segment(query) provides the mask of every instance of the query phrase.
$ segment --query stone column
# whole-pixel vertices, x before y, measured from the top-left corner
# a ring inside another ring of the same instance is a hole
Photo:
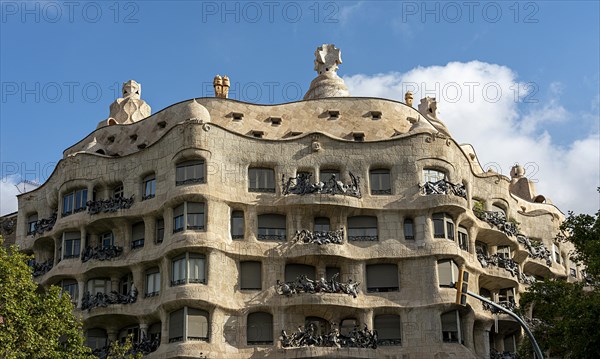
[[[119,330],[114,328],[110,328],[106,330],[107,332],[108,339],[112,342],[117,340],[118,338]]]
[[[78,293],[77,291],[78,296],[76,306],[77,308],[81,309],[82,302],[84,294],[87,290],[86,286],[86,282],[83,280],[79,280],[77,281],[78,287]]]
[[[111,284],[111,289],[109,290],[113,291],[120,292],[119,290],[119,286],[120,278],[112,277],[110,278]]]
[[[164,211],[163,217],[164,223],[164,235],[163,242],[165,242],[172,237],[173,231],[173,208],[171,207],[167,207]]]
[[[155,238],[156,240],[156,221],[154,217],[152,216],[144,216],[143,219],[145,231],[144,235],[145,241],[145,246],[148,246],[152,241],[152,243],[156,243]]]
[[[148,337],[148,329],[149,325],[146,323],[141,323],[139,324],[140,334],[139,341]]]

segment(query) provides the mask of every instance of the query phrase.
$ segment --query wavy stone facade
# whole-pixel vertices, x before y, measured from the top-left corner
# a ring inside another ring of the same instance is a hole
[[[448,286],[459,267],[470,271],[469,289],[510,306],[533,280],[550,277],[569,277],[575,281],[580,270],[568,261],[569,248],[553,243],[563,216],[555,206],[515,195],[515,183],[526,179],[517,166],[512,179],[482,170],[470,145],[460,145],[427,122],[427,115],[405,104],[385,99],[344,97],[316,99],[272,106],[248,104],[224,98],[200,98],[178,103],[135,123],[102,126],[67,151],[48,181],[36,190],[19,196],[17,243],[40,264],[36,279],[44,286],[59,285],[73,295],[89,342],[101,356],[103,346],[132,332],[148,358],[292,358],[315,357],[356,358],[489,358],[492,351],[514,351],[514,344],[523,338],[517,323],[500,314],[497,333],[494,327],[494,315],[471,297],[466,307],[455,304],[456,290]],[[356,296],[347,293],[347,285],[357,288]],[[289,190],[300,185],[311,190]]]

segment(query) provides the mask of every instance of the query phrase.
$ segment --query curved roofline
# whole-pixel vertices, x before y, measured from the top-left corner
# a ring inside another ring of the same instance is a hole
[[[330,97],[315,99],[302,100],[287,102],[276,104],[259,104],[241,101],[236,99],[227,99],[215,97],[198,97],[180,101],[163,108],[147,117],[136,122],[125,124],[117,124],[111,126],[130,126],[135,125],[175,106],[191,101],[206,99],[222,101],[230,101],[242,104],[265,107],[271,107],[305,102],[326,100],[355,99],[381,100],[396,103],[410,108],[418,112],[418,110],[411,106],[409,106],[402,102],[394,100],[375,97]],[[78,145],[91,135],[107,126],[103,126],[92,131],[75,143],[62,151],[63,157],[67,151]],[[369,142],[376,142],[374,141],[366,141]],[[423,116],[425,120],[429,121]]]

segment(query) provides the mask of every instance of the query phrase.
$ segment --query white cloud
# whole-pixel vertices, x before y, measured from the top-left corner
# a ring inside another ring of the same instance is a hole
[[[17,202],[16,195],[20,193],[15,186],[19,181],[18,176],[6,176],[0,180],[0,215],[3,215],[17,211]]]
[[[566,146],[557,145],[550,134],[543,130],[543,125],[552,122],[578,121],[581,116],[573,116],[558,100],[563,85],[554,82],[550,89],[551,99],[545,103],[532,104],[525,114],[519,103],[531,101],[535,95],[528,84],[519,82],[517,74],[508,67],[476,61],[466,63],[452,62],[444,66],[418,67],[405,73],[390,73],[370,75],[359,74],[344,77],[352,95],[389,98],[403,101],[405,90],[411,90],[414,94],[416,108],[421,97],[429,96],[438,98],[439,118],[446,124],[454,138],[460,143],[472,143],[484,168],[492,164],[504,174],[508,175],[513,164],[518,162],[527,167],[529,177],[536,181],[537,192],[551,199],[562,211],[573,210],[577,212],[596,213],[599,205],[596,189],[600,184],[600,136],[595,126],[587,137],[578,139]],[[598,114],[587,114],[593,117],[598,118]]]

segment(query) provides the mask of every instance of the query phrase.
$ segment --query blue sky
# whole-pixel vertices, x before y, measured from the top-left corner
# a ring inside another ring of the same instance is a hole
[[[130,1],[114,2],[2,1],[0,8],[0,142],[1,214],[14,210],[13,183],[23,179],[45,181],[62,155],[62,151],[95,129],[96,124],[107,117],[109,105],[119,95],[121,83],[133,78],[142,84],[142,96],[156,112],[170,104],[194,97],[213,96],[211,82],[215,74],[227,74],[233,83],[231,97],[248,102],[277,103],[301,99],[313,77],[314,48],[324,43],[333,43],[343,51],[339,74],[345,79],[354,95],[401,98],[406,83],[417,84],[422,93],[437,91],[441,119],[446,121],[456,141],[473,143],[482,163],[508,175],[512,163],[528,164],[540,190],[563,210],[596,211],[600,203],[595,188],[600,183],[599,109],[600,93],[600,9],[597,1],[465,2],[378,1],[360,2],[345,1],[301,2],[258,1],[254,2]],[[481,96],[483,87],[501,83],[502,101]],[[466,101],[466,82],[477,82],[474,101]],[[461,100],[447,91],[449,81],[459,85]]]

